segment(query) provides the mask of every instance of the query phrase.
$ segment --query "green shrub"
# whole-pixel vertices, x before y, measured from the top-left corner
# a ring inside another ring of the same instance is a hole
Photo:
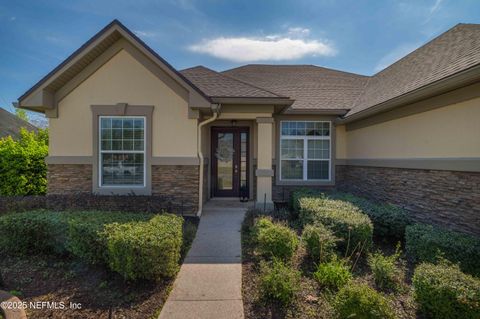
[[[395,254],[388,256],[383,255],[380,251],[373,254],[369,254],[367,261],[369,266],[372,271],[374,277],[375,283],[380,289],[389,289],[396,290],[400,288],[402,284],[404,277],[404,272],[403,265],[400,264],[399,259],[401,253],[398,245]]]
[[[262,255],[279,258],[283,260],[290,260],[298,246],[298,239],[296,233],[286,226],[277,223],[273,223],[270,219],[263,217],[258,220],[254,228],[254,232],[257,243],[258,250]]]
[[[68,224],[64,214],[45,211],[40,210],[13,214],[7,214],[0,217],[0,250],[7,253],[20,254],[53,253],[63,254],[65,251],[64,244],[66,237]]]
[[[293,211],[299,213],[301,209],[300,204],[300,200],[306,197],[318,197],[322,198],[326,195],[315,190],[307,188],[303,188],[293,192],[291,196],[291,204]]]
[[[321,224],[317,224],[315,225],[307,225],[303,230],[302,235],[302,239],[305,244],[308,255],[316,262],[324,262],[330,260],[335,254],[335,250],[339,239],[333,235],[332,231],[327,228]]]
[[[283,305],[287,305],[293,302],[296,293],[299,288],[300,272],[286,265],[281,261],[274,259],[272,264],[268,264],[263,261],[261,265],[260,284],[260,294],[264,300],[268,301],[272,300],[280,303]]]
[[[453,319],[453,318],[466,319],[480,318],[480,280],[469,275],[462,273],[458,266],[454,266],[443,263],[436,265],[424,263],[419,265],[416,269],[412,280],[415,293],[415,298],[420,307],[420,311],[430,318]]]
[[[314,277],[321,285],[330,289],[338,289],[342,287],[348,283],[353,277],[351,273],[349,265],[343,260],[338,259],[334,258],[332,261],[324,263],[319,264],[315,273],[314,272]]]
[[[368,248],[372,242],[373,226],[368,216],[361,211],[358,207],[346,201],[330,199],[323,196],[316,196],[314,197],[303,197],[298,200],[300,209],[299,217],[303,224],[316,223],[320,223],[331,229],[337,237],[343,239],[340,245],[348,253],[355,251],[359,251],[363,248]]]
[[[88,212],[75,212],[69,213],[68,224],[68,232],[66,246],[67,250],[73,255],[85,261],[93,264],[98,263],[106,263],[107,252],[105,238],[103,231],[106,225],[113,223],[126,223],[136,221],[148,221],[153,215],[151,214],[116,212],[86,211]]]
[[[16,141],[9,136],[0,140],[0,181],[0,195],[38,195],[45,194],[47,185],[45,157],[48,155],[48,132],[40,129],[38,133],[28,131],[22,128],[20,134],[20,138]]]
[[[365,284],[351,283],[340,289],[335,299],[334,306],[340,319],[348,318],[369,319],[386,319],[395,318],[395,314],[387,299],[379,293]]]
[[[380,238],[386,238],[384,237],[394,238],[399,240],[403,240],[405,233],[405,227],[412,223],[407,213],[404,209],[388,203],[379,203],[349,194],[341,193],[336,193],[332,197],[349,202],[360,208],[363,212],[369,216],[374,226],[374,235]]]
[[[162,277],[171,277],[178,271],[180,254],[182,245],[182,218],[171,214],[166,214],[153,217],[150,221],[144,222],[134,222],[122,224],[115,223],[106,225],[104,232],[106,239],[108,251],[108,263],[111,269],[123,275],[125,279],[131,280],[142,279],[158,279]]]
[[[415,262],[427,262],[434,263],[441,257],[459,264],[461,269],[465,272],[478,276],[480,275],[480,239],[470,235],[444,229],[435,226],[420,224],[416,224],[407,227],[406,232],[406,251],[408,256]]]

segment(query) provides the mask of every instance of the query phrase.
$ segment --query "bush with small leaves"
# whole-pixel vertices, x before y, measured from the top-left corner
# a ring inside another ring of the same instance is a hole
[[[333,232],[320,223],[314,225],[313,224],[305,226],[302,233],[302,239],[305,244],[306,249],[309,256],[316,262],[325,262],[330,260],[335,255],[335,251],[337,244],[340,240],[340,239],[333,235]]]
[[[349,256],[353,252],[367,251],[372,242],[373,230],[373,226],[371,221],[368,216],[361,211],[358,207],[348,202],[329,198],[324,195],[318,195],[312,196],[308,195],[298,199],[298,204],[300,211],[299,218],[304,225],[315,223],[321,223],[333,231],[335,235],[343,240],[339,245]]]
[[[350,267],[346,261],[334,258],[333,260],[325,263],[320,263],[317,267],[317,269],[314,274],[314,278],[319,282],[319,284],[329,289],[338,289],[346,285],[353,277],[351,272]]]
[[[334,303],[334,307],[340,319],[354,318],[359,319],[392,319],[396,318],[394,311],[385,297],[381,294],[367,285],[366,284],[350,283],[342,288],[336,295]]]
[[[291,259],[297,248],[299,241],[297,235],[293,230],[286,226],[281,224],[272,222],[271,220],[265,217],[261,217],[256,223],[254,228],[254,232],[258,250],[263,255],[269,257],[278,258],[286,261]]]
[[[385,289],[398,290],[402,285],[404,278],[404,268],[399,259],[401,254],[400,250],[400,246],[398,244],[396,252],[392,255],[386,256],[380,252],[373,253],[368,255],[367,261],[369,266],[372,271],[374,277],[375,283],[379,289]]]
[[[475,276],[480,276],[480,239],[471,235],[461,233],[441,228],[437,226],[421,224],[415,224],[407,227],[406,234],[406,251],[408,256],[415,262],[425,262],[436,263],[440,258],[444,258],[454,263],[458,263],[462,271],[469,273]]]
[[[281,261],[274,259],[272,263],[262,262],[261,266],[260,283],[260,296],[266,301],[272,300],[279,303],[284,306],[291,304],[295,300],[295,295],[299,288],[300,272],[287,265]]]
[[[405,233],[405,228],[412,223],[407,212],[403,209],[397,206],[387,203],[383,203],[370,200],[345,193],[335,193],[330,197],[349,202],[360,208],[363,212],[369,216],[374,226],[374,235],[380,238],[394,238],[398,240],[403,240]]]
[[[103,233],[106,238],[108,257],[108,263],[111,269],[123,275],[125,279],[130,280],[144,279],[155,280],[165,277],[171,277],[176,274],[179,266],[179,261],[183,238],[182,235],[183,218],[172,214],[163,214],[154,217],[150,220],[145,222],[134,222],[121,224],[115,223],[106,225]]]
[[[414,275],[412,280],[414,288],[414,296],[420,307],[420,311],[428,317],[437,319],[476,319],[480,318],[480,280],[470,275],[461,272],[458,266],[448,264],[443,260],[439,265],[435,265],[428,263],[421,263],[415,270]]]

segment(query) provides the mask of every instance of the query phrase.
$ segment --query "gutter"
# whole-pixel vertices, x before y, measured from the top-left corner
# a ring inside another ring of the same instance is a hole
[[[198,127],[197,138],[197,148],[198,156],[200,161],[199,176],[199,197],[198,212],[195,214],[199,217],[201,216],[203,207],[203,188],[204,166],[204,156],[202,152],[202,140],[201,131],[204,126],[216,120],[220,114],[221,104],[214,104],[210,107],[213,113],[213,117],[199,123]]]

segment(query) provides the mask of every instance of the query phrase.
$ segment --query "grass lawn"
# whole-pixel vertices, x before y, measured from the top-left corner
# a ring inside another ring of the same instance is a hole
[[[32,318],[140,318],[156,318],[168,296],[173,282],[176,278],[163,279],[157,282],[144,280],[130,283],[124,281],[120,275],[100,266],[93,266],[76,259],[51,255],[33,255],[28,257],[18,256],[0,256],[0,269],[4,282],[4,286],[0,288],[18,296],[22,301],[31,302],[44,301],[64,303],[67,309],[62,310],[45,308],[41,310],[27,309],[27,317]],[[193,240],[198,223],[198,219],[187,219],[184,225],[184,245],[182,251],[182,261]],[[81,303],[81,309],[69,309],[70,303]]]
[[[242,232],[242,240],[243,274],[242,283],[245,318],[249,319],[260,318],[332,318],[336,317],[332,304],[335,294],[321,287],[314,278],[315,264],[307,254],[305,248],[300,246],[293,257],[291,267],[301,271],[300,288],[296,295],[295,300],[291,305],[285,307],[261,298],[260,293],[260,266],[262,257],[255,252],[255,245],[246,225],[252,222],[246,219]],[[411,286],[411,278],[413,271],[413,265],[406,264],[406,274],[402,290],[395,292],[382,290],[375,287],[374,280],[365,257],[361,257],[352,272],[356,281],[364,282],[380,291],[386,295],[395,311],[397,318],[421,318],[417,313],[417,307],[413,297]],[[395,253],[396,242],[382,241],[374,238],[374,246],[371,251],[381,250],[387,256]],[[290,226],[300,234],[301,231],[295,222],[289,221]]]

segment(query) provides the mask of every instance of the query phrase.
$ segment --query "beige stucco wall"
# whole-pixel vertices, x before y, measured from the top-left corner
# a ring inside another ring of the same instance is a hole
[[[336,149],[335,150],[336,158],[341,159],[345,159],[347,156],[347,137],[346,126],[344,125],[337,125],[335,128],[335,135],[336,141],[335,145]]]
[[[196,134],[197,120],[188,118],[188,103],[123,49],[62,100],[59,104],[58,118],[49,118],[50,143],[49,156],[92,156],[92,114],[89,105],[110,105],[120,103],[127,103],[131,105],[154,105],[152,132],[153,156],[180,157],[192,157],[197,155],[197,141]]]
[[[350,159],[389,158],[447,158],[470,157],[480,157],[480,98],[470,100],[401,118],[346,132],[346,157]],[[343,152],[337,143],[337,155]],[[337,135],[337,141],[341,138]],[[337,129],[337,134],[341,130]]]

